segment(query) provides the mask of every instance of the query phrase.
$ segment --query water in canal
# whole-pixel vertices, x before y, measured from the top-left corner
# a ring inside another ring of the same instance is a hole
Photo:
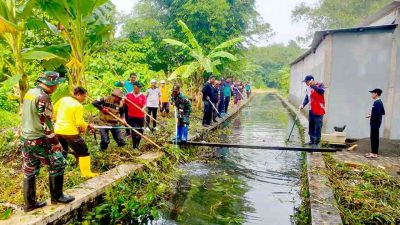
[[[171,203],[173,210],[165,214],[162,219],[155,224],[272,224],[292,224],[291,217],[294,213],[294,208],[301,204],[298,193],[301,162],[301,155],[297,152],[259,150],[250,149],[220,148],[216,150],[219,159],[211,163],[190,163],[181,168],[186,172],[178,184],[178,191]],[[228,126],[233,130],[229,135],[222,135],[221,141],[238,144],[267,145],[277,146],[288,145],[300,146],[300,139],[298,129],[294,130],[291,143],[284,143],[293,122],[292,118],[276,96],[268,94],[258,94],[254,99],[236,118],[232,119]]]

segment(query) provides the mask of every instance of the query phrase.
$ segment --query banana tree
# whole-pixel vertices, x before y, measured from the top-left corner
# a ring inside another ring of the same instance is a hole
[[[189,54],[193,59],[190,63],[183,65],[179,67],[170,75],[169,80],[180,79],[190,80],[189,83],[193,85],[192,92],[192,99],[197,99],[197,108],[200,108],[201,104],[201,92],[203,84],[203,76],[204,72],[207,72],[217,74],[219,73],[217,66],[221,64],[221,59],[226,59],[236,61],[237,57],[232,54],[224,50],[235,45],[236,44],[241,42],[244,38],[242,37],[235,38],[222,43],[213,49],[207,54],[205,54],[202,47],[201,47],[191,31],[183,21],[177,21],[181,27],[183,32],[187,38],[189,43],[185,43],[177,40],[171,39],[164,39],[163,41],[170,45],[177,46],[189,52]]]
[[[69,83],[71,91],[74,86],[82,86],[85,82],[84,74],[87,62],[87,56],[93,52],[103,43],[113,37],[113,33],[114,27],[110,18],[110,13],[112,13],[114,9],[114,5],[107,0],[38,0],[42,9],[51,17],[60,22],[56,25],[52,24],[47,24],[51,27],[55,34],[61,35],[70,46],[71,52],[66,65],[69,69]]]
[[[3,38],[12,51],[13,59],[14,63],[8,63],[8,67],[12,73],[12,80],[19,83],[19,98],[21,103],[28,88],[28,79],[27,75],[24,70],[24,64],[23,62],[22,51],[25,31],[31,26],[35,26],[35,21],[31,20],[32,18],[33,7],[35,6],[37,0],[0,0],[0,38]]]

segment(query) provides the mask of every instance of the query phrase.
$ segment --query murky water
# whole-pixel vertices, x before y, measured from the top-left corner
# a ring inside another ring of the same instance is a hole
[[[294,208],[300,204],[298,193],[299,177],[301,164],[300,153],[296,152],[258,150],[252,149],[236,149],[220,148],[216,150],[220,160],[209,164],[193,163],[181,167],[186,172],[179,183],[178,190],[172,201],[173,210],[165,214],[163,218],[154,224],[276,224],[292,224],[291,217],[294,213]],[[299,132],[296,127],[290,143],[284,143],[293,123],[291,116],[275,96],[266,94],[256,96],[250,105],[244,109],[236,118],[232,120],[230,126],[233,130],[231,134],[222,136],[220,141],[238,144],[269,145],[276,146],[290,145],[300,146]]]

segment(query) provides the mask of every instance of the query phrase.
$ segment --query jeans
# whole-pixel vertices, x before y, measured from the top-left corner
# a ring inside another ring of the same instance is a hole
[[[120,148],[126,144],[122,136],[121,130],[119,129],[100,129],[101,140],[100,144],[100,148],[101,150],[105,150],[107,149],[110,142],[109,135],[109,133],[110,131],[114,139]]]
[[[228,113],[228,109],[230,102],[231,97],[229,96],[225,96],[224,99],[224,113]]]
[[[379,146],[379,128],[375,128],[371,127],[370,132],[371,149],[371,152],[374,154],[378,154]]]
[[[157,119],[157,114],[158,108],[154,107],[148,107],[147,109],[147,113],[155,119]],[[149,116],[146,116],[146,126],[150,128],[150,121],[153,121],[153,127],[154,129],[157,125],[156,121],[152,119],[151,120]]]
[[[313,144],[319,144],[321,139],[321,132],[323,124],[323,115],[314,115],[310,109],[309,114],[309,129],[310,143]]]
[[[211,124],[212,114],[212,107],[209,101],[205,100],[207,101],[203,101],[204,105],[203,117],[203,121],[202,124],[205,125],[209,125]]]

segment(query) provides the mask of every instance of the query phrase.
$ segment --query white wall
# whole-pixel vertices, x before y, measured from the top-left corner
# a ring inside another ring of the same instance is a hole
[[[369,91],[374,88],[381,88],[385,93],[388,87],[388,80],[390,69],[392,42],[392,31],[372,31],[361,33],[347,33],[333,34],[332,74],[331,79],[329,101],[330,105],[327,117],[327,131],[332,131],[334,126],[338,126],[347,125],[346,131],[349,138],[362,138],[369,137],[369,120],[365,118],[366,113],[370,112],[372,104]],[[385,104],[386,101],[386,94],[382,99]],[[383,125],[381,131],[381,136],[383,136]]]

